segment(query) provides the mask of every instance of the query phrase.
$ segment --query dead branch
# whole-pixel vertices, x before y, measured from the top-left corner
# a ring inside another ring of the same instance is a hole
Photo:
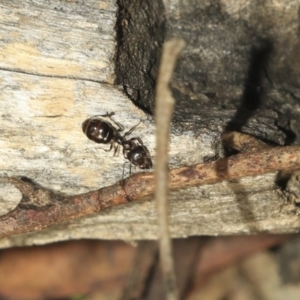
[[[50,226],[63,223],[73,219],[93,214],[108,208],[134,201],[139,201],[154,195],[154,177],[153,173],[140,173],[133,175],[122,181],[116,183],[116,184],[83,194],[72,196],[64,196],[53,193],[48,190],[41,188],[37,188],[31,183],[15,177],[7,179],[21,191],[27,204],[26,206],[22,205],[22,200],[16,209],[0,218],[0,238],[3,237],[41,230]],[[300,145],[295,146],[277,147],[249,153],[235,155],[227,158],[223,158],[212,162],[174,169],[169,172],[169,186],[170,190],[176,190],[189,187],[215,183],[226,180],[242,178],[248,176],[253,176],[280,171],[294,171],[300,168]],[[40,203],[42,198],[48,199],[46,206],[38,207],[35,203]]]

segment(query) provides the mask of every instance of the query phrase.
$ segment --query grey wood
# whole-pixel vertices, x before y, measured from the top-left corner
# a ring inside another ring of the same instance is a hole
[[[0,109],[1,113],[0,124],[1,135],[0,144],[0,176],[27,176],[47,188],[70,194],[82,193],[115,183],[123,177],[123,169],[125,176],[129,176],[129,166],[121,155],[114,157],[112,152],[103,151],[105,147],[88,140],[82,132],[81,125],[87,117],[112,111],[116,112],[115,119],[128,129],[142,120],[132,136],[140,136],[154,158],[155,151],[155,131],[153,118],[136,107],[123,92],[120,86],[113,85],[115,67],[114,63],[116,39],[115,29],[117,6],[115,1],[100,1],[88,0],[81,3],[77,1],[4,1],[0,2]],[[300,221],[294,203],[286,202],[275,183],[276,173],[262,176],[245,178],[239,181],[192,188],[172,193],[170,197],[171,213],[171,232],[173,237],[185,237],[194,235],[244,234],[266,232],[280,233],[299,231]],[[157,239],[156,215],[152,198],[142,202],[118,207],[99,214],[57,226],[37,233],[5,238],[0,241],[0,247],[19,245],[43,244],[61,240],[85,238],[133,240],[138,239]],[[233,108],[223,113],[217,109],[209,111],[209,118],[193,116],[188,126],[173,126],[170,149],[170,167],[199,163],[221,154],[219,137],[226,124],[236,113]],[[245,127],[246,132],[257,132],[282,144],[285,137],[272,122],[274,111],[252,119]],[[15,207],[20,200],[20,193],[12,187],[0,182],[1,187],[0,212],[4,214]],[[240,15],[250,1],[222,1],[228,13],[234,17]],[[296,1],[269,1],[270,8],[287,11],[286,4],[294,5]],[[180,9],[179,1],[165,1],[166,10],[176,14]],[[133,173],[141,171],[136,168],[132,168]]]

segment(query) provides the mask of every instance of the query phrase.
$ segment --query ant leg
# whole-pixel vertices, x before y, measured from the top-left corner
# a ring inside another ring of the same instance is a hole
[[[107,112],[106,114],[98,115],[93,115],[93,117],[105,117],[112,118],[110,117],[116,114],[113,112],[109,113]]]
[[[130,130],[125,133],[123,137],[124,137],[124,138],[132,133],[141,122],[141,120],[139,123],[133,126]]]
[[[123,165],[122,180],[124,180],[125,174],[125,168],[129,163],[130,168],[129,171],[129,175],[131,175],[131,164],[132,163],[128,162],[125,161]]]
[[[123,146],[123,155],[125,159],[128,159],[127,152]]]
[[[118,132],[120,132],[124,130],[124,126],[122,125],[118,122],[113,119],[112,116],[116,114],[113,112],[109,113],[107,112],[106,114],[100,115],[96,115],[93,117],[106,117],[110,119],[118,128],[117,129]]]
[[[119,145],[118,143],[116,146],[115,144],[114,155],[114,156],[118,156],[119,154],[119,148],[120,150]]]
[[[136,143],[137,140],[139,144],[143,146],[144,146],[142,140],[138,137],[134,137],[136,138],[132,138],[128,141],[131,141],[135,143]]]
[[[126,162],[125,161],[123,165],[122,178],[122,187],[125,191],[124,182],[124,176],[125,166]]]
[[[124,126],[122,125],[118,122],[114,120],[111,116],[115,114],[113,113],[110,114],[106,113],[108,114],[107,117],[109,117],[110,120],[115,123],[115,126],[116,124],[118,128],[117,131],[120,132],[124,130]]]
[[[114,143],[113,140],[110,145],[110,148],[108,150],[104,149],[103,150],[107,152],[111,151],[113,147]]]
[[[107,113],[103,115],[99,115],[105,117],[110,117],[116,114],[114,113],[116,112],[109,112],[111,113],[105,112]]]

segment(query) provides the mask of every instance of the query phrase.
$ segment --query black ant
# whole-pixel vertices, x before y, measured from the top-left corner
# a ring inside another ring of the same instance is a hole
[[[114,147],[114,155],[119,152],[119,146],[121,145],[123,148],[123,152],[124,158],[128,159],[131,163],[137,166],[142,169],[148,169],[152,167],[152,163],[149,151],[143,144],[142,140],[139,138],[132,138],[128,140],[125,138],[132,133],[139,123],[133,127],[123,135],[119,134],[124,130],[124,127],[119,123],[112,119],[113,112],[111,113],[106,113],[105,115],[95,116],[84,121],[82,125],[82,129],[83,131],[89,139],[97,143],[110,144],[110,148],[104,151],[111,151]],[[115,126],[114,126],[108,121],[103,118],[109,118],[113,122]]]

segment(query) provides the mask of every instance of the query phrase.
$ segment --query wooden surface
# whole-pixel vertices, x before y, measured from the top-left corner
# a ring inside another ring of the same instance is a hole
[[[115,27],[117,7],[115,1],[103,1],[89,0],[80,5],[75,1],[21,1],[6,1],[0,2],[0,104],[1,108],[0,171],[1,176],[25,176],[48,188],[68,194],[77,194],[109,185],[129,175],[129,165],[121,155],[113,158],[113,153],[103,151],[104,146],[89,141],[82,132],[81,124],[87,117],[112,111],[116,112],[115,119],[128,129],[142,120],[132,136],[140,136],[154,158],[155,151],[154,138],[155,131],[153,118],[140,110],[123,94],[120,86],[114,86]],[[184,237],[192,235],[209,235],[269,232],[297,232],[300,224],[294,205],[285,201],[275,184],[276,173],[253,178],[248,177],[239,181],[192,188],[172,193],[171,198],[171,232],[174,237]],[[60,240],[84,238],[119,239],[127,240],[156,238],[156,217],[153,201],[149,200],[117,208],[66,224],[60,224],[55,227],[38,233],[6,238],[0,241],[0,247],[19,245],[41,244]],[[173,131],[170,148],[170,167],[199,163],[215,156],[218,152],[216,145],[222,131],[221,125],[210,128],[202,128],[196,136],[191,125],[190,130]],[[0,212],[4,214],[15,207],[20,200],[20,193],[13,188],[1,182],[1,193]],[[231,111],[221,122],[225,122],[235,111]],[[141,171],[133,166],[132,173]]]

